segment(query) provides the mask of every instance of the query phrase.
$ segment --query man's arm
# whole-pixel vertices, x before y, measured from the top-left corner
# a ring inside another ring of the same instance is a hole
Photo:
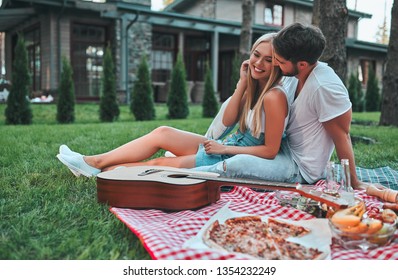
[[[359,181],[356,172],[355,163],[355,159],[350,136],[350,128],[352,113],[351,109],[345,113],[333,119],[323,123],[325,129],[332,139],[335,145],[336,152],[339,159],[348,159],[350,166],[351,184],[353,188],[362,188],[363,182]]]

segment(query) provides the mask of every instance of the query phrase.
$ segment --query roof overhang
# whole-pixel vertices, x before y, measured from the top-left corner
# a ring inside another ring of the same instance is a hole
[[[383,44],[376,43],[358,40],[357,40],[353,38],[347,38],[346,41],[346,47],[349,48],[360,50],[364,50],[374,52],[383,54],[387,54],[388,46]]]
[[[18,8],[14,9],[0,9],[0,32],[4,32],[9,30],[9,29],[22,23],[28,19],[33,16],[35,16],[35,12],[34,8]]]
[[[216,32],[237,35],[239,35],[242,27],[241,23],[232,21],[217,20],[194,16],[170,12],[160,12],[151,10],[144,7],[121,2],[117,4],[119,9],[116,11],[105,11],[100,14],[104,17],[115,18],[124,18],[128,20],[135,20],[135,14],[138,14],[138,21],[145,22],[155,25],[172,27],[177,28],[211,32]],[[264,33],[276,31],[281,29],[277,27],[260,25],[253,25],[252,28],[253,32]]]
[[[171,12],[175,10],[180,10],[192,5],[192,1],[182,0],[174,0],[171,4],[167,5],[164,9],[164,11],[168,11]],[[285,0],[284,2],[290,4],[308,8],[308,9],[312,9],[313,7],[313,0]],[[370,18],[373,16],[370,14],[361,12],[354,10],[349,9],[348,12],[349,12],[349,16],[359,19],[364,18]]]

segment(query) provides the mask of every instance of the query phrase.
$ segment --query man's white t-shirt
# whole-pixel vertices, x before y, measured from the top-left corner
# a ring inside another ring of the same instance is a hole
[[[334,70],[325,63],[318,62],[317,66],[311,72],[298,96],[291,105],[289,122],[287,126],[286,132],[293,158],[299,167],[300,173],[305,180],[310,183],[314,182],[322,178],[327,161],[329,160],[334,149],[334,144],[331,137],[327,133],[322,124],[322,123],[330,120],[347,112],[351,107],[348,92],[346,88],[339,77],[335,74]],[[291,85],[298,84],[291,80]],[[291,77],[290,79],[298,79]]]

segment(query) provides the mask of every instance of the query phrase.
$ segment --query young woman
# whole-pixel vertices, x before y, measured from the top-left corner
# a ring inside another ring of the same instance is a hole
[[[190,168],[213,164],[238,154],[247,154],[269,159],[273,159],[279,150],[283,134],[288,118],[288,100],[284,88],[280,85],[281,75],[280,69],[274,61],[274,56],[272,43],[275,33],[262,35],[254,44],[249,59],[243,62],[240,69],[240,79],[223,115],[223,125],[229,126],[239,121],[239,128],[236,133],[230,135],[222,141],[216,141],[200,135],[165,126],[160,127],[145,135],[106,153],[88,156],[84,156],[71,150],[65,145],[61,145],[57,157],[63,163],[77,176],[81,174],[88,177],[94,176],[102,171],[114,169],[119,166],[156,165],[183,168]],[[172,153],[177,157],[163,157],[147,160],[162,148]]]

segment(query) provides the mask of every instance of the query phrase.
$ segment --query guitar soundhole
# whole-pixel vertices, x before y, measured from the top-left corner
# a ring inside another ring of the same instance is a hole
[[[167,177],[179,179],[180,178],[186,178],[190,175],[188,174],[171,174],[167,176]]]

